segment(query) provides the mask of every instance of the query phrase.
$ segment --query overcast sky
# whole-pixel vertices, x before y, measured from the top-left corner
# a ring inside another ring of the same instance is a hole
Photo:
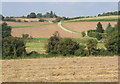
[[[31,12],[39,13],[43,13],[43,14],[50,11],[54,11],[57,15],[62,16],[70,17],[81,16],[95,16],[99,14],[100,13],[113,11],[117,11],[118,9],[118,3],[116,2],[3,2],[2,5],[2,14],[5,16],[21,16],[29,14]]]

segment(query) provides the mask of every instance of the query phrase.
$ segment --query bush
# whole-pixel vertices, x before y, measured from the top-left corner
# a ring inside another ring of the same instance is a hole
[[[95,55],[97,50],[96,51],[97,47],[97,42],[98,44],[97,40],[93,39],[89,39],[87,42],[87,47],[89,55]]]
[[[31,56],[35,56],[39,55],[39,53],[35,51],[32,51],[26,55]]]
[[[16,20],[11,18],[5,18],[4,21],[7,21],[16,22]]]
[[[18,20],[18,22],[21,22],[21,20]]]
[[[46,53],[53,54],[57,54],[56,47],[56,46],[60,40],[61,39],[58,32],[56,31],[53,35],[53,36],[49,38],[48,43],[46,46]]]
[[[83,30],[82,35],[83,38],[84,36],[85,38],[86,34]]]
[[[26,20],[24,20],[24,22],[29,22]]]
[[[78,56],[87,56],[88,54],[88,52],[85,48],[85,46],[79,46],[79,49],[75,51],[75,55]]]
[[[102,38],[102,37],[101,33],[96,32],[96,30],[89,30],[88,32],[88,36],[93,37],[98,39],[96,40],[101,40]]]
[[[48,20],[40,19],[39,22],[44,22]]]
[[[22,38],[25,39],[29,38],[29,34],[22,34]]]
[[[5,37],[7,38],[3,38],[3,42],[2,46],[3,50],[3,58],[9,57],[10,58],[18,57],[22,56],[26,56],[25,44],[23,40],[19,38],[13,37]]]
[[[76,50],[79,49],[79,44],[75,41],[71,40],[73,39],[67,38],[65,39],[64,39],[60,42],[59,43],[57,46],[58,50],[58,54],[61,54],[65,56],[66,55],[74,55]]]

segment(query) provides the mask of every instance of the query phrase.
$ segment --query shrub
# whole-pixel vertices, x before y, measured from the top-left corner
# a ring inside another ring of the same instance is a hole
[[[26,20],[24,20],[24,22],[29,22]]]
[[[73,39],[67,38],[65,39],[64,39],[60,42],[58,43],[61,43],[57,45],[58,50],[58,54],[61,54],[65,56],[66,55],[74,55],[76,50],[79,49],[79,44],[75,41],[71,40]]]
[[[93,39],[89,39],[87,42],[87,47],[89,55],[95,55],[96,54],[97,44],[98,43],[97,40]]]
[[[5,37],[7,38],[3,38],[3,42],[2,46],[3,50],[3,58],[9,57],[12,58],[16,57],[25,56],[26,55],[25,44],[23,40],[19,38],[13,37]]]
[[[86,34],[83,30],[82,35],[83,38],[84,36],[85,38]]]
[[[53,36],[49,38],[48,43],[46,47],[47,49],[46,48],[46,53],[53,54],[57,54],[56,48],[57,42],[59,42],[61,38],[60,37],[58,32],[56,31],[53,35]]]
[[[21,22],[20,18],[18,21],[19,22]]]
[[[31,56],[35,56],[39,55],[39,53],[35,51],[32,51],[26,55]]]
[[[102,37],[101,33],[96,32],[96,30],[88,30],[88,36],[93,37],[98,39],[96,40],[101,40],[102,38]]]
[[[25,39],[29,38],[29,34],[22,34],[22,38]]]
[[[78,56],[87,56],[88,54],[88,52],[85,48],[85,46],[79,46],[79,49],[75,51],[75,55]]]

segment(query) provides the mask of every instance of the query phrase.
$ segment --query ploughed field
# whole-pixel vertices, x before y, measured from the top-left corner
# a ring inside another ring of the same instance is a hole
[[[56,31],[58,31],[61,37],[68,37],[79,38],[82,36],[80,34],[70,33],[66,31],[63,30],[56,25],[58,24],[51,24],[47,22],[8,22],[7,21],[8,25],[13,27],[12,30],[12,36],[17,37],[22,37],[22,34],[28,34],[33,38],[48,38],[52,36]]]
[[[78,38],[82,38],[81,35],[82,34],[76,33],[71,33],[64,30],[60,28],[59,28],[57,24],[51,24],[47,22],[7,22],[8,24],[9,25],[13,27],[12,31],[12,35],[16,37],[21,37],[23,33],[24,34],[29,34],[31,37],[36,38],[48,38],[52,36],[54,32],[58,31],[59,32],[61,37],[67,37]],[[68,23],[62,23],[62,26],[66,28],[74,31],[81,32],[86,31],[92,29],[96,29],[97,23],[99,22],[70,22]],[[107,27],[108,23],[110,23],[113,27],[116,23],[117,22],[101,22],[103,26],[104,29]]]
[[[97,25],[98,22],[70,22],[68,23],[62,23],[64,27],[68,28],[74,31],[83,32],[83,31],[92,30],[96,29]],[[105,30],[108,24],[109,23],[112,25],[113,28],[116,23],[117,25],[117,22],[105,22],[101,22],[102,25]]]
[[[2,76],[3,76],[2,80],[5,82],[89,82],[87,81],[94,82],[117,82],[118,80],[118,57],[116,56],[111,57],[107,56],[108,57],[69,57],[47,58],[29,59],[22,59],[14,60],[16,59],[8,60],[2,60]]]

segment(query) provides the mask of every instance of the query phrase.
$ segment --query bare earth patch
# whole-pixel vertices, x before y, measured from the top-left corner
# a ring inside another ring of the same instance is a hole
[[[96,82],[117,82],[118,80],[118,57],[116,56],[112,56],[114,57],[79,57],[67,58],[69,57],[63,58],[48,58],[32,59],[28,59],[10,60],[3,60],[2,62],[2,66],[3,72],[2,70],[3,81],[6,82],[43,82],[80,82],[89,82],[87,81]]]
[[[69,23],[62,23],[64,26],[75,31],[81,32],[89,30],[93,29],[91,30],[96,29],[97,25],[98,22],[71,22]],[[117,22],[101,22],[102,25],[105,30],[108,24],[109,23],[112,25],[113,28],[114,26],[116,23]]]

